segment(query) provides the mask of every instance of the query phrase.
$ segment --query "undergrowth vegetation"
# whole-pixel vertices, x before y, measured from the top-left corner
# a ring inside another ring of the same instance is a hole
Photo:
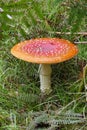
[[[85,0],[41,0],[19,0],[13,1],[15,0],[0,0],[0,130],[61,130],[87,130],[87,107],[85,87],[86,81],[84,85],[84,78],[87,79],[87,75],[83,76],[83,69],[87,62],[87,44],[80,44],[84,41],[87,42],[87,34],[83,33],[87,31],[87,1]],[[15,44],[19,42],[28,39],[35,38],[38,37],[55,37],[64,38],[76,43],[79,49],[79,54],[74,58],[70,60],[63,63],[52,65],[53,72],[52,75],[52,88],[53,90],[51,94],[45,97],[40,94],[39,85],[38,66],[37,64],[27,63],[21,60],[17,59],[10,54],[10,50]],[[77,33],[79,32],[84,32],[81,34]],[[68,31],[71,34],[67,34]]]

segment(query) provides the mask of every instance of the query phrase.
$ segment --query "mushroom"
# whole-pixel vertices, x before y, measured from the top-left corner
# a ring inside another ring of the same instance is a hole
[[[65,61],[70,59],[78,53],[78,48],[73,44],[69,41],[64,39],[54,38],[37,38],[35,39],[27,40],[15,45],[11,50],[11,53],[16,57],[25,61],[32,62],[32,63],[36,63],[40,64],[39,68],[40,82],[40,86],[41,92],[45,94],[49,94],[52,90],[51,89],[51,74],[52,70],[51,68],[51,64],[53,64]]]

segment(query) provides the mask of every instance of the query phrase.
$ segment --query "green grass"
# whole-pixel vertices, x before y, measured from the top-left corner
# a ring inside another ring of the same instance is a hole
[[[52,85],[53,93],[48,96],[44,99],[41,99],[39,87],[39,82],[38,65],[34,64],[27,63],[23,61],[17,59],[13,57],[10,53],[6,56],[3,54],[1,62],[0,74],[1,72],[0,79],[0,104],[1,126],[1,130],[7,129],[10,130],[25,130],[29,125],[30,122],[31,124],[32,116],[30,116],[30,114],[33,110],[33,112],[39,111],[37,112],[44,111],[54,111],[58,110],[62,114],[61,109],[65,108],[64,109],[65,112],[69,110],[82,114],[82,113],[86,113],[87,110],[85,98],[85,93],[84,89],[83,80],[80,76],[81,71],[82,73],[83,61],[86,65],[86,61],[84,61],[86,59],[85,54],[83,57],[81,54],[81,45],[78,47],[80,48],[80,52],[77,57],[69,61],[63,63],[52,65],[52,71],[53,69],[52,78]],[[67,130],[72,128],[68,125],[63,125],[66,126]],[[81,126],[75,125],[75,128],[80,128]],[[84,126],[86,130],[86,128],[85,124],[83,123],[82,126]],[[84,46],[84,49],[86,49],[86,46]],[[71,104],[68,107],[67,104]],[[82,91],[78,91],[80,90],[80,87]],[[83,55],[83,51],[82,49],[82,53]]]
[[[79,51],[78,55],[74,58],[68,61],[58,64],[52,65],[52,90],[53,90],[51,94],[43,98],[40,92],[40,86],[38,70],[39,65],[25,62],[21,60],[17,59],[11,55],[10,50],[15,44],[23,40],[38,37],[58,37],[68,39],[73,42],[76,41],[87,41],[87,36],[82,35],[73,35],[75,34],[69,35],[64,34],[57,35],[56,32],[57,31],[65,32],[74,30],[75,32],[82,31],[86,31],[87,24],[85,23],[86,17],[84,16],[81,23],[80,22],[79,28],[77,27],[73,29],[73,22],[79,21],[79,17],[73,19],[68,22],[69,14],[72,14],[73,5],[77,6],[76,5],[75,1],[68,3],[66,1],[62,1],[52,0],[50,4],[50,0],[46,1],[38,1],[32,5],[32,1],[25,0],[19,0],[14,5],[13,1],[7,1],[7,4],[5,0],[0,3],[2,8],[4,9],[4,12],[0,14],[1,21],[0,22],[0,29],[1,27],[0,36],[0,130],[35,130],[35,126],[37,130],[46,129],[46,130],[50,129],[54,130],[58,128],[62,130],[77,130],[75,129],[83,130],[87,130],[87,121],[84,119],[87,119],[87,107],[85,95],[85,91],[82,74],[83,67],[87,64],[87,44],[77,44]],[[6,17],[7,12],[13,17],[12,21]],[[11,12],[11,10],[18,10],[15,12]],[[81,11],[78,5],[77,9]],[[78,4],[82,4],[81,0]],[[27,2],[31,2],[28,5]],[[42,2],[39,5],[38,2]],[[37,4],[39,6],[33,6]],[[28,11],[23,11],[26,9]],[[83,3],[84,4],[85,0]],[[60,7],[61,4],[61,9]],[[86,78],[87,80],[87,75]]]

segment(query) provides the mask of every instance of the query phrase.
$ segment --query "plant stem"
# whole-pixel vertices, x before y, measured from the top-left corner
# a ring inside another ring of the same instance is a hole
[[[40,86],[41,92],[45,94],[49,94],[52,90],[51,89],[51,71],[52,73],[51,65],[49,64],[40,64],[39,68],[40,80]]]
[[[86,77],[87,67],[87,63],[83,69],[83,75],[84,85],[85,89],[86,101],[87,103],[87,88]]]

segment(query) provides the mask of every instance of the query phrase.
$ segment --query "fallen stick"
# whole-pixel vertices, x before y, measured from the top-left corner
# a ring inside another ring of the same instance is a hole
[[[76,44],[87,44],[87,42],[85,41],[81,42],[73,42]]]
[[[51,32],[49,33],[54,33],[63,35],[64,34],[68,35],[72,34],[81,35],[87,35],[87,32],[78,32],[74,33],[68,32]]]

